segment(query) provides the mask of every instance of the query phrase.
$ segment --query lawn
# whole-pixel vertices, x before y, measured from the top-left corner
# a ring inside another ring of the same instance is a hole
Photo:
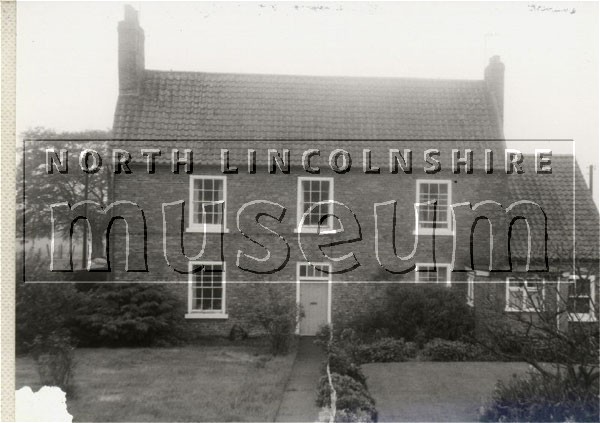
[[[260,345],[244,344],[213,346],[188,346],[180,348],[131,349],[80,349],[76,351],[76,366],[74,375],[75,397],[67,401],[68,410],[74,417],[74,421],[274,421],[293,362],[294,354],[281,357],[270,357]],[[17,389],[28,384],[36,391],[40,386],[34,364],[30,358],[18,358],[16,366]]]
[[[507,380],[514,374],[524,374],[529,366],[524,363],[482,362],[413,362],[364,364],[361,368],[367,377],[368,389],[376,401],[376,407],[379,412],[379,420],[383,422],[400,421],[477,421],[479,408],[488,400],[498,379]]]

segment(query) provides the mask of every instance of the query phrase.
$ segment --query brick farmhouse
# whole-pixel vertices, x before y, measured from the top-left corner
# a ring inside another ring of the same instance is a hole
[[[497,56],[492,58],[481,80],[339,77],[156,71],[144,68],[144,34],[135,11],[127,7],[125,19],[119,23],[119,96],[112,127],[117,145],[131,154],[127,172],[113,174],[111,200],[131,200],[144,210],[147,227],[148,273],[118,274],[122,278],[171,282],[181,306],[181,317],[194,333],[227,335],[236,323],[249,331],[251,309],[267,300],[269,289],[277,289],[302,303],[306,314],[298,332],[312,336],[321,324],[348,322],[376,309],[384,299],[389,285],[407,282],[439,283],[462,292],[466,301],[478,310],[492,293],[499,311],[527,313],[533,302],[548,301],[543,289],[560,282],[572,282],[566,290],[573,320],[595,322],[598,286],[594,278],[579,283],[572,263],[597,275],[599,214],[573,155],[522,156],[507,150],[503,132],[504,66]],[[133,255],[142,247],[131,245]]]

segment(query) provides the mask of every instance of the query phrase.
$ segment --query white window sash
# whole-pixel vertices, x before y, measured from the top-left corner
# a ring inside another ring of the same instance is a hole
[[[474,275],[469,275],[467,279],[467,304],[472,307],[474,306],[474,297],[475,279]]]
[[[416,276],[416,282],[423,283],[445,283],[446,286],[449,287],[451,286],[451,280],[450,265],[447,263],[417,263],[415,268]],[[436,277],[440,274],[441,271],[444,271],[445,276],[443,280],[434,282],[425,280],[421,280],[422,275],[426,272],[420,272],[419,269],[425,267],[435,267],[437,268]]]
[[[539,279],[525,280],[510,277],[506,279],[506,286],[505,311],[512,312],[534,312],[538,310],[543,310],[544,306],[546,288],[545,290],[545,279]],[[520,293],[520,304],[514,304],[511,297],[512,292]],[[538,296],[538,305],[533,304],[533,300],[534,296]],[[523,283],[523,286],[511,286],[511,283]],[[539,286],[541,283],[541,289]]]
[[[188,318],[227,318],[226,307],[226,263],[218,261],[190,261],[188,265],[189,274],[188,275],[188,312],[185,317]],[[202,310],[194,308],[194,293],[195,275],[191,272],[194,266],[198,266],[199,265],[220,265],[222,270],[221,271],[221,308],[218,310]]]
[[[574,322],[593,322],[597,321],[597,317],[595,313],[594,302],[594,298],[596,287],[596,283],[595,278],[592,274],[588,280],[590,284],[590,294],[585,296],[581,295],[567,295],[567,312],[569,321]],[[586,313],[573,313],[569,312],[568,307],[568,303],[570,298],[588,298],[589,302],[589,311]],[[580,279],[578,275],[574,275],[567,278],[567,283],[576,283]]]
[[[447,200],[446,213],[446,219],[441,222],[439,214],[440,208],[438,203],[435,225],[437,227],[435,228],[436,234],[444,235],[452,233],[451,215],[452,211],[451,205],[452,205],[452,180],[423,179],[417,179],[416,184],[416,199],[415,204],[421,204],[421,192],[423,184],[429,184],[446,185],[448,198]],[[429,221],[425,222],[421,221],[420,216],[421,206],[417,206],[417,214],[415,234],[427,235],[433,233],[433,228],[421,226],[424,223],[434,223]]]
[[[334,201],[334,178],[330,177],[298,177],[297,190],[297,226],[294,232],[299,232],[300,228],[300,224],[306,211],[306,204],[304,201],[304,191],[303,182],[311,181],[329,182],[329,192],[327,201],[329,201],[328,208],[328,214],[333,214],[334,208],[333,199]],[[315,233],[319,230],[319,225],[307,224],[308,214],[302,226],[302,232]],[[334,231],[333,222],[335,218],[331,217],[327,219],[327,226],[320,226],[321,231]]]
[[[189,211],[188,226],[187,230],[190,232],[202,232],[206,229],[206,232],[213,233],[215,232],[220,233],[223,228],[223,232],[228,232],[227,227],[227,176],[199,175],[190,175],[189,192]],[[222,210],[222,224],[204,224],[196,221],[194,208],[196,203],[195,192],[196,180],[217,180],[222,181],[222,197],[224,202]]]

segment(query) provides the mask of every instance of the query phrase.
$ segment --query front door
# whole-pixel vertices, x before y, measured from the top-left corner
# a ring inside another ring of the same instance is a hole
[[[305,314],[304,318],[300,321],[300,325],[299,332],[301,336],[314,336],[317,332],[320,326],[327,324],[328,312],[328,281],[321,280],[315,281],[299,280],[299,301],[303,308]]]

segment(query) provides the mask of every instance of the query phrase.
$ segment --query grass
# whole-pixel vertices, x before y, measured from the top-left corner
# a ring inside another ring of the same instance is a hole
[[[376,407],[379,412],[379,420],[383,422],[388,421],[400,422],[405,421],[458,421],[462,422],[477,421],[479,408],[489,399],[498,380],[508,380],[514,374],[526,373],[528,364],[513,362],[412,362],[400,363],[379,363],[362,365],[362,369],[366,376],[370,393],[376,401]]]
[[[68,410],[76,421],[273,421],[292,367],[294,354],[281,357],[271,357],[263,347],[247,343],[232,345],[190,346],[177,348],[133,349],[77,349],[76,354],[76,365],[74,373],[75,395],[67,401]],[[35,391],[41,387],[32,359],[23,357],[17,358],[16,369],[17,389],[28,384]]]

